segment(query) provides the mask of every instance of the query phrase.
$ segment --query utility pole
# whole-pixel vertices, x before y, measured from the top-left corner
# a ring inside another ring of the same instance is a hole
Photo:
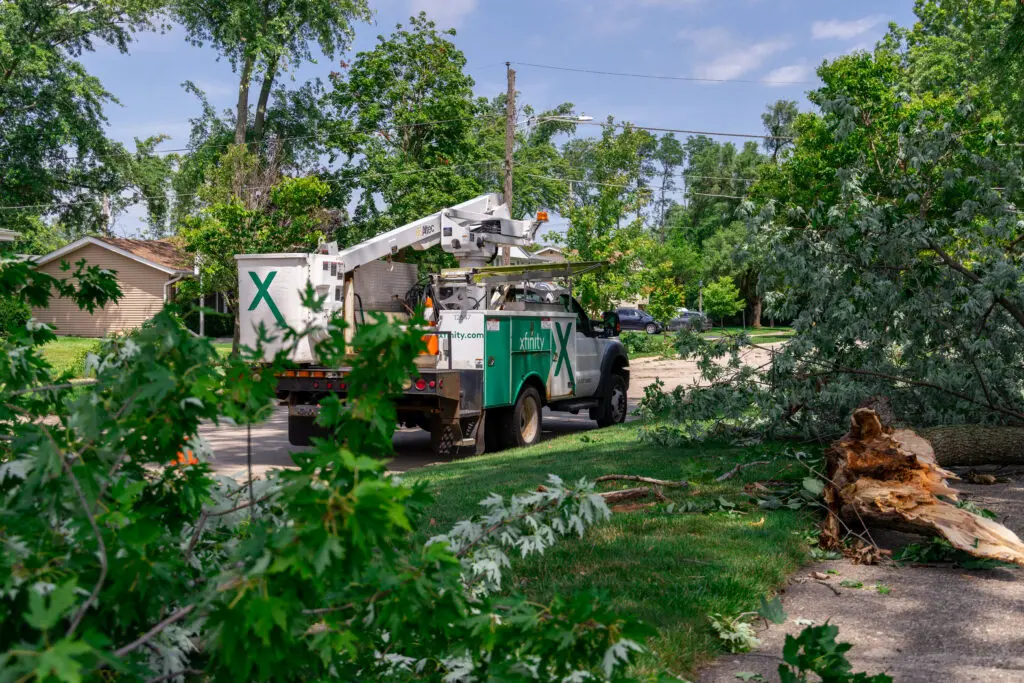
[[[516,72],[510,68],[510,62],[506,62],[507,76],[506,127],[505,144],[505,155],[503,201],[509,208],[511,214],[512,207],[513,159],[516,108],[515,107],[515,78]],[[510,265],[510,247],[505,244],[502,248],[502,265]]]

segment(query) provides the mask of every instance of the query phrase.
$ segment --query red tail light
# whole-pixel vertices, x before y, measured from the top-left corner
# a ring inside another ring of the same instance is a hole
[[[427,385],[426,381],[422,377],[416,379],[415,384],[416,389],[422,391],[426,389]]]
[[[430,380],[429,382],[429,386],[432,390],[433,389],[436,387],[436,381],[434,380]]]

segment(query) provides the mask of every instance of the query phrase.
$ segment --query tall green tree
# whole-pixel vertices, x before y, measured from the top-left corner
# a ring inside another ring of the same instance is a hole
[[[567,232],[560,240],[574,259],[589,261],[608,261],[609,268],[598,276],[583,276],[575,286],[582,304],[593,314],[599,314],[615,305],[639,297],[645,297],[655,305],[654,314],[664,317],[683,304],[683,292],[674,279],[671,258],[645,225],[645,210],[652,204],[654,196],[649,181],[654,168],[651,160],[657,147],[657,139],[649,133],[626,125],[620,129],[610,118],[599,138],[573,139],[564,146],[564,154],[572,173],[567,180],[572,183],[572,191],[560,213],[570,221]]]
[[[398,26],[390,36],[380,36],[373,50],[358,53],[345,71],[332,74],[332,91],[327,94],[324,105],[331,110],[328,139],[331,153],[347,162],[333,179],[356,194],[354,224],[341,241],[351,244],[482,192],[478,177],[467,171],[469,164],[480,163],[479,148],[472,139],[473,119],[478,113],[472,90],[474,81],[465,72],[465,56],[451,41],[454,31],[440,31],[422,14],[411,19],[408,26]]]
[[[103,197],[113,197],[132,183],[126,175],[124,148],[106,137],[103,107],[117,100],[77,59],[101,44],[126,53],[135,32],[152,28],[155,15],[162,5],[162,0],[110,0],[82,3],[59,0],[14,0],[0,3],[0,206],[29,206],[18,210],[0,210],[0,226],[31,235],[42,225],[56,221],[71,236],[105,228]]]
[[[740,209],[765,164],[766,159],[754,142],[747,142],[741,149],[730,143],[720,143],[705,136],[694,136],[685,142],[687,169],[686,204],[672,207],[668,214],[666,228],[677,265],[677,275],[685,286],[690,300],[696,299],[699,281],[711,282],[725,275],[738,284],[749,309],[752,327],[760,327],[762,299],[758,286],[760,252],[748,244],[745,220]]]
[[[768,105],[761,117],[765,132],[768,137],[764,141],[764,146],[773,161],[777,161],[781,153],[793,144],[794,124],[799,111],[796,101],[780,99]]]
[[[238,97],[235,109],[234,144],[244,144],[249,137],[250,88],[254,79],[258,79],[259,89],[251,131],[252,141],[259,143],[264,138],[267,109],[276,79],[281,73],[313,60],[316,49],[332,60],[336,54],[346,49],[354,34],[353,22],[370,19],[371,13],[366,0],[181,0],[174,5],[174,16],[185,28],[190,42],[197,45],[209,44],[228,60],[239,75]]]
[[[328,177],[338,193],[354,198],[354,219],[336,235],[342,244],[351,244],[485,192],[501,192],[505,129],[505,95],[489,99],[474,96],[474,80],[465,72],[466,58],[453,42],[454,30],[441,31],[423,13],[379,39],[373,49],[358,53],[344,71],[331,75],[332,90],[324,97],[322,110],[327,112],[328,150],[341,165]],[[569,115],[573,105],[566,103],[537,115],[527,104],[519,109],[524,125],[517,127],[514,142],[515,171],[512,213],[521,215],[559,206],[568,192],[560,177],[567,167],[554,140],[558,134],[573,131],[573,124],[551,118]],[[443,253],[435,250],[404,256],[432,268],[449,262]]]
[[[663,243],[666,237],[665,224],[667,212],[674,202],[670,195],[677,189],[677,172],[682,169],[686,156],[684,148],[672,133],[666,133],[659,139],[657,148],[654,157],[660,168],[657,174],[657,178],[660,184],[658,198],[656,202],[655,227],[660,239]]]

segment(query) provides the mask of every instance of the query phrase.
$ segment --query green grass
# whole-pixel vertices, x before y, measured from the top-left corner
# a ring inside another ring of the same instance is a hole
[[[98,349],[102,340],[97,338],[85,338],[69,336],[64,336],[46,344],[42,349],[42,355],[51,365],[57,374],[69,371],[78,376],[84,371],[83,363],[85,354]],[[213,345],[218,355],[222,358],[228,356],[231,350],[231,343],[214,343]]]
[[[83,370],[84,355],[90,351],[98,350],[101,340],[94,338],[86,338],[67,336],[59,337],[43,346],[42,355],[51,365],[56,373],[72,372],[75,376],[79,376]]]
[[[740,462],[780,453],[783,447],[772,444],[746,449],[718,446],[675,448],[652,447],[638,442],[634,424],[560,438],[526,449],[478,457],[414,471],[405,479],[428,482],[437,502],[427,511],[429,536],[444,532],[456,522],[479,512],[478,502],[492,491],[504,495],[531,490],[553,472],[567,480],[618,473],[691,481],[690,489],[664,492],[675,502],[729,500],[745,514],[711,513],[668,513],[663,506],[614,514],[611,520],[589,530],[583,539],[564,539],[542,556],[515,560],[506,584],[521,587],[531,599],[540,600],[585,589],[602,591],[616,609],[630,612],[656,627],[660,635],[649,644],[652,652],[640,664],[641,673],[667,670],[686,677],[721,651],[707,621],[712,612],[733,616],[757,606],[759,597],[775,593],[806,558],[807,546],[802,533],[810,529],[813,521],[808,512],[758,510],[743,494],[744,484],[767,479],[800,480],[807,470],[788,459],[746,469],[726,482],[716,483],[714,478]]]

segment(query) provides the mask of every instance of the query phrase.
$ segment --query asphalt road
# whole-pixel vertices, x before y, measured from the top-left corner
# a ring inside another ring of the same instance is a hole
[[[301,448],[289,445],[287,435],[287,407],[278,407],[268,422],[251,427],[251,439],[254,474],[260,474],[268,469],[292,466],[290,453]],[[233,476],[246,470],[248,440],[245,427],[207,425],[200,429],[200,434],[212,448],[214,457],[209,463],[217,473]],[[395,456],[389,465],[389,470],[400,472],[453,459],[438,458],[431,450],[429,433],[419,429],[400,429],[394,436]],[[566,413],[554,413],[545,408],[543,418],[543,440],[566,434],[597,429],[596,423],[583,412],[577,416]],[[630,400],[630,412],[635,409],[637,401]]]

